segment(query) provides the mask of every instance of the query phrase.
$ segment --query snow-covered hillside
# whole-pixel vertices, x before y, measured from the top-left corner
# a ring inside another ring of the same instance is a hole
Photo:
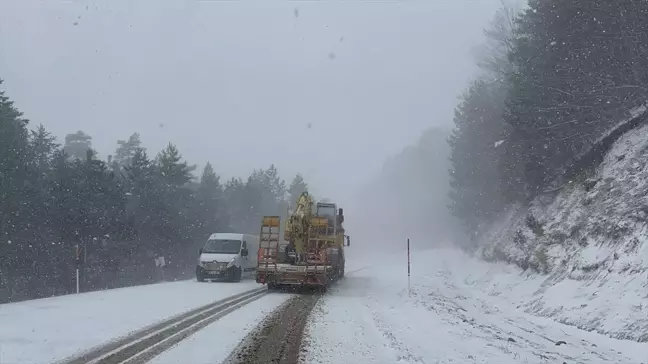
[[[587,330],[592,330],[617,338],[648,342],[648,126],[642,126],[627,133],[616,142],[596,170],[571,181],[561,189],[537,198],[529,207],[513,207],[506,217],[493,228],[486,238],[480,253],[488,260],[508,261],[526,269],[529,282],[511,284],[509,288],[522,292],[527,297],[518,304],[528,313],[550,317],[555,320]],[[492,278],[492,287],[506,285],[507,281]]]

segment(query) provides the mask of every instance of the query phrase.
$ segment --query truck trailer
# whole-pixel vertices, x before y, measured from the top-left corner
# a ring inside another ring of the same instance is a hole
[[[280,239],[281,225],[281,216],[263,216],[259,238],[259,248],[257,258],[256,282],[266,284],[269,289],[279,288],[283,286],[315,287],[324,290],[332,283],[343,277],[345,268],[344,243],[346,235],[342,224],[344,220],[343,209],[338,209],[336,203],[324,202],[314,203],[308,193],[304,192],[297,201],[295,211],[289,214],[284,224],[283,239]]]

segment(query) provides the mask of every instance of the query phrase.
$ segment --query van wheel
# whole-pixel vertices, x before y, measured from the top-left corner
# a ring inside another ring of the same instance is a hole
[[[238,267],[240,268],[236,268],[232,269],[231,274],[231,279],[229,279],[233,282],[240,282],[242,277],[242,268]]]
[[[199,266],[197,266],[195,272],[196,278],[198,282],[205,282],[205,278],[203,273],[204,273],[202,268]]]

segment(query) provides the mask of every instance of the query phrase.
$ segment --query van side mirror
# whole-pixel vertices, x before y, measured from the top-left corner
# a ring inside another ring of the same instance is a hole
[[[241,256],[245,257],[248,256],[248,250],[245,248],[241,250]]]
[[[200,248],[199,251],[199,255],[201,255],[203,251],[203,248]]]
[[[347,246],[350,246],[350,236],[347,235],[346,238],[347,242]]]

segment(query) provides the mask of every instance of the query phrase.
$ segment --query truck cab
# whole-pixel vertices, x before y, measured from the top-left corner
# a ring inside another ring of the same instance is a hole
[[[206,280],[225,280],[237,282],[243,277],[249,274],[253,274],[256,269],[257,263],[257,251],[259,247],[259,240],[258,236],[246,234],[230,233],[215,233],[210,235],[204,246],[199,251],[199,256],[196,271],[196,277],[199,282],[203,282]]]

